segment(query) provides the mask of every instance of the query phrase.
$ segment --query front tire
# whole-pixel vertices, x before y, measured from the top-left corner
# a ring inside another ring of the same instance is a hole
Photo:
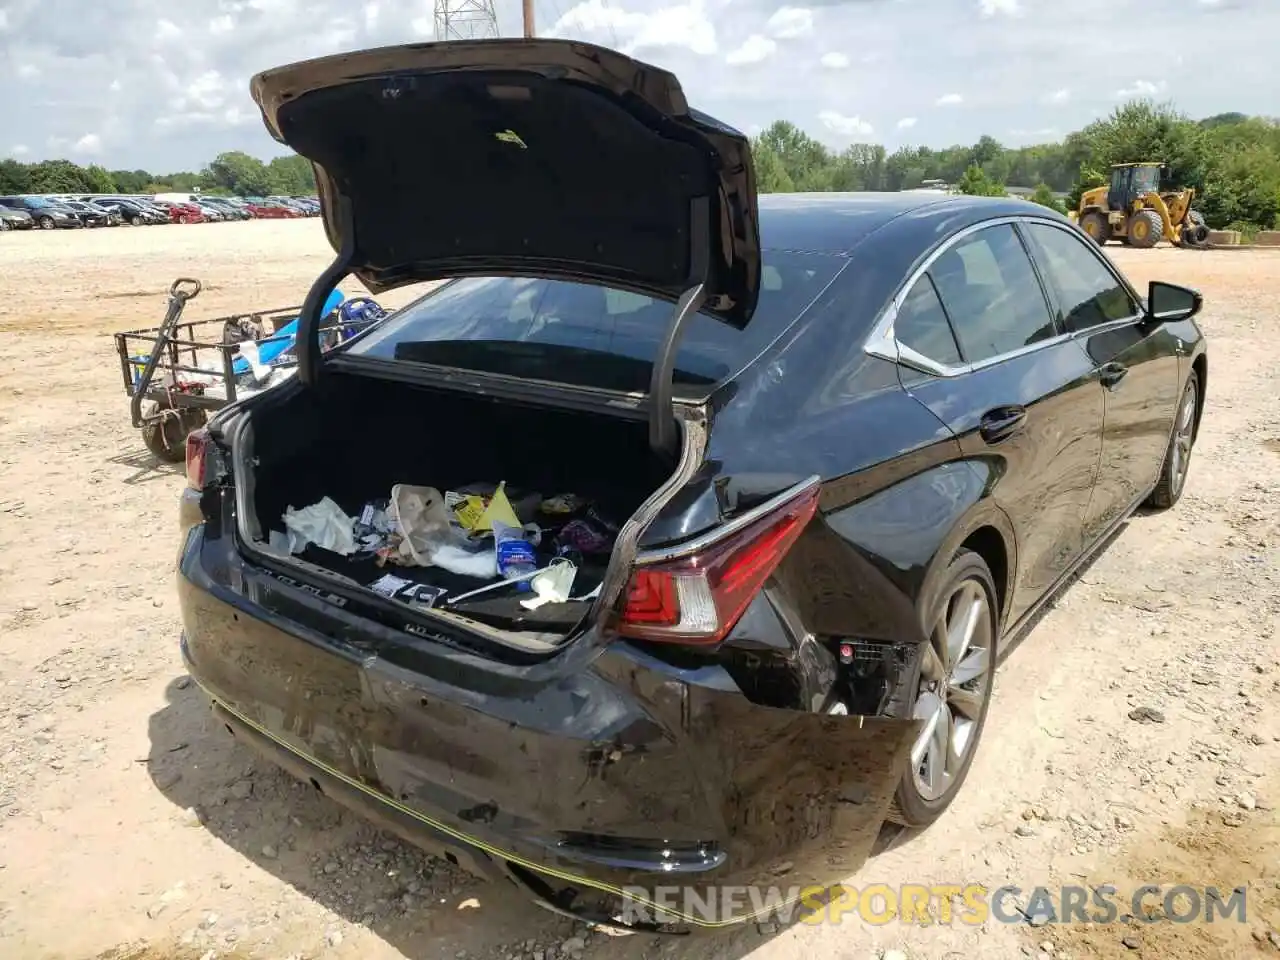
[[[1133,215],[1130,221],[1127,232],[1131,246],[1142,249],[1154,248],[1163,236],[1164,222],[1160,214],[1153,210],[1145,209]]]
[[[961,549],[940,579],[938,588],[928,593],[921,614],[928,641],[924,648],[913,716],[924,723],[912,748],[908,769],[897,789],[888,814],[889,821],[912,828],[925,828],[938,819],[959,792],[973,759],[985,723],[993,687],[1000,618],[993,575],[983,558],[975,552]]]
[[[55,229],[56,225],[53,219],[48,216],[41,216],[37,222],[40,228],[46,230],[51,230]]]
[[[1111,229],[1108,219],[1101,213],[1095,211],[1087,213],[1080,218],[1079,225],[1099,246],[1104,246],[1111,236]]]
[[[1146,502],[1146,506],[1159,510],[1169,509],[1179,501],[1183,492],[1195,439],[1196,417],[1199,400],[1198,377],[1194,369],[1189,376],[1176,413],[1174,426],[1156,486]]]

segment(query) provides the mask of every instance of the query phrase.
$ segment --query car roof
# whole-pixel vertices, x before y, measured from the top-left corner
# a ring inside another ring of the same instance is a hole
[[[842,255],[847,255],[873,233],[892,222],[908,216],[915,228],[907,233],[921,239],[933,235],[943,221],[950,221],[946,228],[947,234],[974,222],[994,217],[1043,213],[1053,217],[1052,211],[1031,205],[1025,200],[906,191],[894,192],[764,194],[758,198],[762,247]]]

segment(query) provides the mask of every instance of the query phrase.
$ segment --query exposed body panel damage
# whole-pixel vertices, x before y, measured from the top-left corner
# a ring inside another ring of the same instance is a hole
[[[388,649],[384,657],[332,639],[294,636],[284,625],[304,620],[284,587],[255,587],[256,616],[236,616],[245,598],[204,580],[192,559],[206,544],[196,531],[188,542],[180,583],[186,632],[183,656],[233,728],[258,748],[275,746],[294,754],[293,771],[309,778],[312,765],[395,815],[406,816],[495,861],[532,871],[560,888],[620,895],[623,887],[670,885],[675,871],[685,886],[781,882],[788,886],[830,886],[854,872],[869,855],[916,731],[915,721],[770,709],[751,703],[721,667],[675,669],[620,641],[599,652],[585,668],[557,674],[512,676],[479,691],[451,682],[466,671],[415,672],[396,662],[411,651]],[[685,922],[714,926],[723,921],[687,916]],[[655,822],[665,825],[661,842],[652,835]]]

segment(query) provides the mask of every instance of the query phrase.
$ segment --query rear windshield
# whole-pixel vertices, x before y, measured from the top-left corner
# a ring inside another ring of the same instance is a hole
[[[429,363],[609,389],[647,390],[651,367],[674,310],[672,304],[635,293],[594,285],[533,278],[467,278],[453,281],[400,310],[374,331],[350,345],[351,354],[392,360]],[[739,331],[704,313],[694,317],[683,335],[673,371],[676,383],[698,386],[713,386],[738,372],[800,315],[837,273],[845,261],[841,256],[795,251],[766,251],[758,307],[746,331]]]

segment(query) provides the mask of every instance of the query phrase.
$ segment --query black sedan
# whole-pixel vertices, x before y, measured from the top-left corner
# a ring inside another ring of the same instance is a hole
[[[76,212],[86,227],[100,227],[117,225],[122,221],[119,215],[110,210],[91,202],[68,200],[62,203]]]
[[[1207,363],[1195,291],[1156,282],[1141,296],[1075,225],[1025,201],[916,194],[756,196],[748,139],[687,106],[674,76],[606,49],[542,40],[464,42],[347,54],[266,72],[252,86],[273,135],[316,164],[334,261],[306,296],[292,380],[227,408],[188,440],[179,576],[184,660],[227,729],[336,800],[478,874],[508,880],[550,907],[605,924],[719,926],[797,902],[858,870],[885,819],[917,827],[934,822],[956,795],[979,745],[997,660],[1038,609],[1137,507],[1170,507],[1181,497],[1206,395]],[[328,352],[318,344],[321,305],[347,274],[374,292],[448,276],[448,282]],[[721,894],[759,883],[781,886],[782,901]]]

